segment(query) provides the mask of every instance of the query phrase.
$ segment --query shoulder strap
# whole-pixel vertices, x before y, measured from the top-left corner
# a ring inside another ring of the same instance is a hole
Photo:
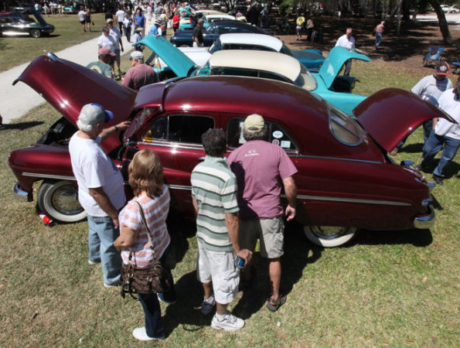
[[[143,209],[141,204],[137,201],[136,202],[139,208],[142,220],[148,232],[147,234],[150,246],[152,250],[154,250],[154,246],[153,241],[150,234],[151,234],[151,232],[146,221]]]

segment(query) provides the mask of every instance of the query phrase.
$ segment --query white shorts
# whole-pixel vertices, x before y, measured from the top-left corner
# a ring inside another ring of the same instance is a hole
[[[212,251],[205,248],[202,243],[198,239],[197,274],[198,280],[203,283],[208,283],[212,281],[215,301],[220,304],[229,304],[234,300],[238,292],[239,278],[239,270],[235,265],[234,261],[236,256],[233,251],[223,252]]]

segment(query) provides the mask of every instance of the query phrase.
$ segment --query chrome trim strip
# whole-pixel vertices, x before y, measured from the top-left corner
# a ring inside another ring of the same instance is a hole
[[[181,185],[168,185],[170,189],[181,190],[187,190],[191,191],[191,186]]]
[[[170,143],[166,142],[164,143],[160,143],[156,142],[138,142],[137,144],[149,146],[153,146],[166,147],[177,149],[178,149],[199,150],[204,151],[204,149],[202,145],[193,145],[187,146],[183,145],[179,145],[179,143]]]
[[[383,164],[383,162],[367,160],[363,160],[346,158],[329,157],[325,156],[304,155],[291,155],[288,157],[301,158],[321,159],[330,160],[336,160],[340,161],[357,162],[362,163],[379,164]]]
[[[341,197],[329,197],[325,196],[307,195],[298,195],[297,198],[302,200],[306,200],[329,201],[336,202],[355,203],[372,204],[381,205],[404,206],[411,206],[411,204],[403,202],[393,201],[382,200],[364,199],[347,198]]]
[[[43,174],[26,172],[22,172],[22,174],[23,176],[40,178],[49,179],[68,180],[72,181],[76,181],[76,178],[73,176],[56,175],[50,174]]]
[[[414,218],[414,227],[418,229],[429,229],[433,227],[434,226],[435,218],[435,213],[433,208],[430,204],[428,207],[429,211],[427,215],[419,216]]]

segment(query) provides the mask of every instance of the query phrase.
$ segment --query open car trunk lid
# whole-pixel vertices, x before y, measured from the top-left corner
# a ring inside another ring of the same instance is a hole
[[[389,88],[378,91],[359,104],[353,111],[359,122],[380,146],[389,152],[395,148],[399,142],[406,137],[422,123],[436,117],[441,117],[455,123],[451,117],[440,110],[433,105],[421,99],[409,91],[393,88]]]
[[[13,83],[20,81],[24,82],[45,98],[53,106],[70,122],[75,126],[82,106],[88,103],[97,103],[114,113],[114,118],[106,126],[114,125],[127,119],[136,96],[136,92],[119,84],[112,80],[96,72],[75,63],[60,58],[49,52],[48,55],[38,56]],[[104,149],[109,152],[121,144],[116,134],[104,141]]]
[[[160,57],[171,69],[178,77],[187,77],[195,66],[194,61],[190,59],[187,55],[174,46],[162,36],[158,36],[148,35],[136,44],[142,44],[146,46]]]
[[[366,61],[370,61],[370,58],[363,54],[359,53],[355,50],[351,51],[345,48],[341,47],[334,47],[329,53],[327,57],[323,63],[318,73],[321,78],[324,82],[327,88],[329,89],[343,66],[347,60],[352,59],[356,59]]]

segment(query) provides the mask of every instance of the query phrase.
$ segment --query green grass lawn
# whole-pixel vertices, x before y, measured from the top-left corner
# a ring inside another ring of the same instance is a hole
[[[69,47],[99,36],[104,25],[104,14],[98,13],[91,16],[95,24],[92,28],[93,32],[83,32],[79,23],[77,15],[56,15],[44,16],[44,19],[50,24],[55,25],[55,31],[48,37],[44,36],[37,39],[28,36],[24,37],[0,37],[0,72],[30,61],[39,55],[43,54],[43,50],[47,50],[52,52],[56,52]]]
[[[243,294],[232,304],[232,310],[246,320],[246,328],[236,333],[226,333],[210,329],[211,316],[203,318],[199,311],[202,294],[195,275],[196,239],[179,219],[173,220],[168,231],[173,237],[172,254],[177,263],[173,271],[178,295],[177,304],[162,307],[164,319],[169,338],[155,345],[167,347],[377,347],[458,347],[460,343],[460,296],[459,267],[460,181],[457,173],[433,192],[442,209],[438,209],[435,227],[430,231],[360,231],[356,239],[344,248],[325,249],[314,246],[305,239],[299,226],[292,224],[287,227],[282,286],[288,293],[288,301],[277,313],[271,313],[265,307],[265,299],[268,293],[268,277],[265,262],[256,254],[257,283],[252,290]],[[34,204],[15,201],[11,190],[16,180],[6,163],[8,155],[12,150],[33,143],[60,116],[53,108],[44,104],[1,131],[0,192],[4,209],[0,217],[3,239],[0,255],[0,347],[118,347],[147,346],[136,342],[131,335],[132,328],[144,325],[141,305],[132,299],[121,299],[118,289],[103,288],[101,267],[87,265],[87,222],[46,228],[36,214]],[[353,73],[360,79],[355,92],[367,95],[381,88],[393,86],[408,89],[422,76],[421,71],[400,69],[395,63],[377,62],[353,64]],[[417,129],[395,160],[407,159],[418,160],[420,153],[412,151],[422,143],[422,131]]]

